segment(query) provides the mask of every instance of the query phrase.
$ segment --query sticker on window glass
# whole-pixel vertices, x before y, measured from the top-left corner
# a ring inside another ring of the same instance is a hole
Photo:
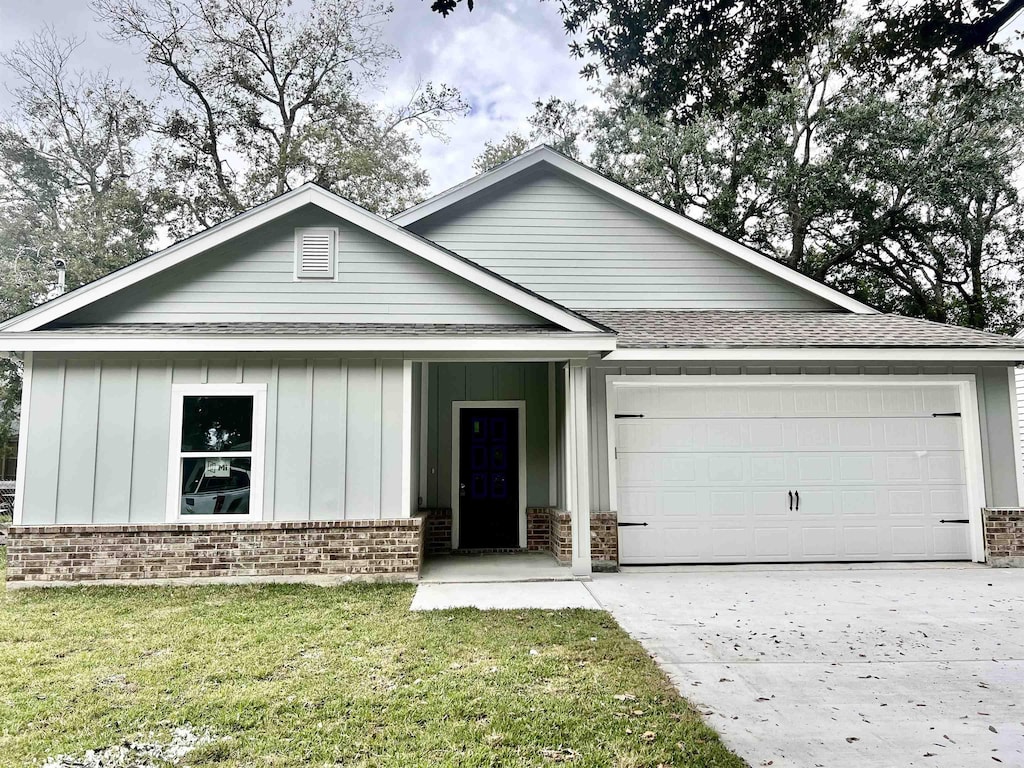
[[[210,458],[206,459],[204,476],[210,478],[219,478],[230,477],[231,471],[230,460],[226,458]]]

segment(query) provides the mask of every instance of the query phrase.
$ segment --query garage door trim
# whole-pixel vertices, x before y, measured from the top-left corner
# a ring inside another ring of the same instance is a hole
[[[764,386],[895,386],[956,386],[959,394],[969,520],[971,557],[974,562],[985,561],[982,510],[986,506],[979,408],[975,374],[927,375],[923,374],[861,375],[765,375],[719,374],[696,375],[678,374],[624,375],[610,375],[606,377],[606,413],[608,478],[611,510],[618,512],[618,479],[616,461],[616,417],[617,388],[633,386],[751,387]]]

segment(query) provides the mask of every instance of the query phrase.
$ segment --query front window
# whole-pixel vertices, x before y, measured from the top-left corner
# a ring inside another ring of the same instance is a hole
[[[175,406],[177,417],[172,439],[173,485],[172,508],[174,516],[183,521],[202,519],[258,518],[261,482],[258,451],[264,387],[249,385],[207,385],[177,388]]]

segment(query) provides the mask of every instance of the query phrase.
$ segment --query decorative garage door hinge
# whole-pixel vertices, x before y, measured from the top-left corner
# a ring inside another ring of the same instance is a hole
[[[623,419],[644,418],[644,414],[632,414],[626,413],[628,414],[615,414],[614,419]]]
[[[960,417],[962,413],[958,412],[941,412],[939,413],[933,413],[932,416],[935,417]]]
[[[616,527],[647,527],[649,523],[645,522],[618,522]]]

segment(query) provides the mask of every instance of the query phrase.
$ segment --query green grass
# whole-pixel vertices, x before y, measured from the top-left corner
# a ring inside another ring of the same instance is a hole
[[[415,615],[407,611],[414,587],[359,585],[331,588],[278,585],[242,587],[137,587],[4,591],[0,600],[0,766],[40,766],[48,755],[82,753],[151,734],[164,738],[178,725],[209,729],[217,740],[188,754],[183,766],[543,766],[571,753],[544,753],[551,749],[576,750],[570,766],[742,766],[670,685],[641,648],[606,613],[581,611],[481,612],[467,609]]]

